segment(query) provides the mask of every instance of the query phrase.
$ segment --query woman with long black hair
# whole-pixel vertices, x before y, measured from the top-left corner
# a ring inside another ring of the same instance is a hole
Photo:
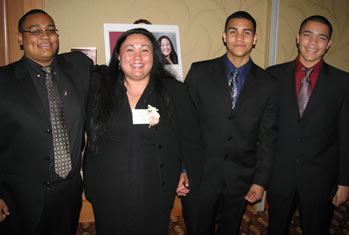
[[[166,36],[166,35],[162,35],[164,36],[159,37],[158,42],[160,46],[161,51],[166,60],[165,61],[166,64],[178,64],[178,57],[176,52],[173,46],[173,44],[169,37]]]
[[[96,75],[91,84],[90,99],[88,109],[87,125],[88,133],[88,145],[84,159],[84,176],[86,197],[92,203],[95,217],[97,234],[167,234],[170,214],[175,196],[182,168],[184,163],[189,180],[190,191],[197,191],[199,184],[201,171],[202,153],[197,113],[184,85],[179,82],[169,73],[164,68],[165,62],[158,44],[153,35],[145,29],[138,28],[129,30],[120,36],[115,47],[109,66],[97,70]]]

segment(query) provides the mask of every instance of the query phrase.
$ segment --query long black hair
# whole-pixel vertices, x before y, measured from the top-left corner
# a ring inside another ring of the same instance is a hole
[[[162,39],[166,39],[170,42],[171,50],[170,54],[169,56],[171,60],[173,63],[174,64],[178,64],[178,57],[176,52],[173,46],[172,42],[168,36],[164,35],[160,37],[159,36],[158,41],[158,42],[161,47],[161,43]],[[166,59],[166,64],[169,64],[169,61],[168,63]]]
[[[122,45],[129,36],[135,34],[140,34],[146,36],[151,42],[153,49],[153,65],[150,74],[149,82],[152,86],[152,92],[156,97],[159,103],[159,109],[162,117],[170,117],[168,108],[170,100],[166,89],[163,83],[163,79],[175,79],[175,77],[165,69],[165,59],[162,54],[160,47],[156,39],[151,32],[142,28],[136,28],[124,32],[119,38],[113,51],[110,63],[108,67],[104,66],[96,67],[95,76],[91,83],[88,110],[88,129],[89,147],[97,151],[98,142],[99,138],[106,132],[106,124],[113,109],[122,103],[120,102],[124,100],[125,92],[124,82],[125,76],[121,68],[119,58],[120,49]]]

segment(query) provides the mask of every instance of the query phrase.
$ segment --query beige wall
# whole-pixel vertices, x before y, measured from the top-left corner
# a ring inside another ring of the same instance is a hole
[[[185,76],[193,61],[209,59],[222,55],[225,51],[221,38],[225,20],[228,15],[237,10],[245,10],[251,13],[257,20],[257,32],[259,36],[258,43],[252,54],[254,61],[262,67],[266,67],[268,63],[269,40],[271,7],[272,0],[231,0],[227,1],[219,0],[131,0],[127,1],[121,0],[45,0],[45,8],[54,18],[59,29],[61,42],[60,52],[70,51],[70,47],[97,47],[98,61],[99,65],[105,63],[103,23],[131,23],[138,18],[145,18],[155,24],[178,25],[180,30],[181,50],[183,62],[183,71]],[[296,43],[296,37],[300,23],[306,17],[316,14],[320,14],[326,16],[334,26],[333,43],[325,58],[328,63],[349,72],[349,26],[349,0],[328,0],[324,1],[304,0],[280,0],[280,10],[277,59],[278,64],[295,58],[297,54]]]
[[[178,25],[180,31],[181,51],[183,63],[183,72],[185,76],[192,62],[217,57],[225,53],[225,48],[222,43],[222,34],[224,27],[225,19],[233,12],[241,9],[250,12],[255,18],[257,22],[257,31],[259,38],[257,45],[253,52],[252,56],[255,62],[261,66],[264,67],[267,60],[266,56],[269,26],[268,11],[271,0],[231,0],[227,1],[217,0],[106,0],[45,0],[45,9],[54,19],[59,30],[60,36],[60,52],[70,51],[70,47],[97,47],[97,62],[101,64],[105,63],[103,23],[131,23],[140,18],[144,18],[149,20],[154,24]]]
[[[349,13],[349,0],[324,0],[320,1],[308,0],[280,0],[279,36],[278,45],[278,50],[277,63],[284,62],[295,58],[297,54],[296,43],[296,36],[299,29],[299,26],[303,19],[312,15],[319,14],[328,18],[333,27],[332,45],[325,57],[325,60],[329,63],[345,71],[349,72]]]

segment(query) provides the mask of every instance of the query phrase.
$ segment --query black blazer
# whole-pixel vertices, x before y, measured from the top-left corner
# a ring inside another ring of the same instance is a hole
[[[274,143],[276,138],[277,130],[276,124],[278,113],[278,105],[277,84],[276,80],[263,70],[252,62],[251,66],[240,94],[234,110],[231,107],[231,98],[226,74],[225,55],[224,56],[211,60],[201,62],[193,63],[185,81],[191,95],[198,110],[205,151],[205,164],[203,170],[203,183],[205,183],[205,178],[215,178],[217,183],[221,178],[226,179],[227,186],[230,190],[240,196],[246,194],[252,184],[256,184],[266,187],[270,174],[272,160],[274,153]]]
[[[290,62],[268,68],[268,71],[279,79],[281,96],[280,99],[280,111],[279,134],[270,190],[279,194],[286,196],[298,189],[299,197],[303,200],[322,201],[333,198],[338,184],[343,185],[349,185],[349,80],[349,75],[323,62],[323,64],[317,81],[307,106],[301,119],[299,114],[295,81],[296,61]]]
[[[36,226],[39,221],[42,211],[49,179],[49,158],[52,146],[52,141],[49,111],[45,109],[43,103],[31,78],[22,60],[20,60],[7,66],[0,68],[0,196],[8,205],[12,217],[16,215],[19,225],[23,231],[29,231]],[[64,91],[60,90],[64,105],[64,109],[70,144],[73,169],[67,177],[67,182],[73,181],[78,183],[68,185],[65,195],[59,195],[59,198],[81,195],[82,185],[80,176],[81,154],[83,138],[85,111],[90,74],[93,64],[86,56],[79,52],[63,54],[56,56],[57,66],[64,80]]]

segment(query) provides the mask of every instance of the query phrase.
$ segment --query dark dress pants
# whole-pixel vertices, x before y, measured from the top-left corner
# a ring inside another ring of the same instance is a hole
[[[10,202],[13,206],[10,207],[10,211],[11,215],[6,218],[4,222],[0,224],[0,234],[5,235],[75,235],[77,229],[79,218],[82,202],[82,181],[80,175],[75,176],[75,177],[56,183],[44,186],[46,189],[46,195],[42,213],[38,223],[35,227],[33,231],[31,231],[27,228],[23,228],[20,218],[31,217],[31,212],[29,211],[24,215],[19,216],[15,207],[16,205]]]
[[[182,206],[182,213],[184,218],[186,229],[186,231],[188,235],[199,234],[198,229],[199,228],[200,202],[199,192],[193,192],[191,191],[188,195],[184,197],[180,197]]]
[[[240,227],[243,215],[245,211],[247,204],[247,202],[244,197],[245,195],[238,197],[231,196],[227,195],[223,195],[219,209],[219,211],[217,221],[218,227],[217,234],[220,235],[239,235],[240,233]]]
[[[321,202],[300,200],[297,193],[289,196],[290,197],[285,197],[276,193],[268,192],[269,212],[269,235],[285,235],[289,234],[289,228],[291,219],[293,214],[298,206],[300,215],[300,221],[302,230],[304,235],[328,235],[334,208],[330,200],[325,201]]]
[[[201,184],[201,189],[199,193],[191,198],[182,199],[183,212],[185,221],[187,226],[187,235],[206,235],[219,234],[236,235],[240,234],[240,227],[243,214],[247,205],[244,195],[235,196],[226,191],[226,187],[224,183],[220,185],[216,183],[217,184]],[[216,224],[218,228],[217,230]]]

